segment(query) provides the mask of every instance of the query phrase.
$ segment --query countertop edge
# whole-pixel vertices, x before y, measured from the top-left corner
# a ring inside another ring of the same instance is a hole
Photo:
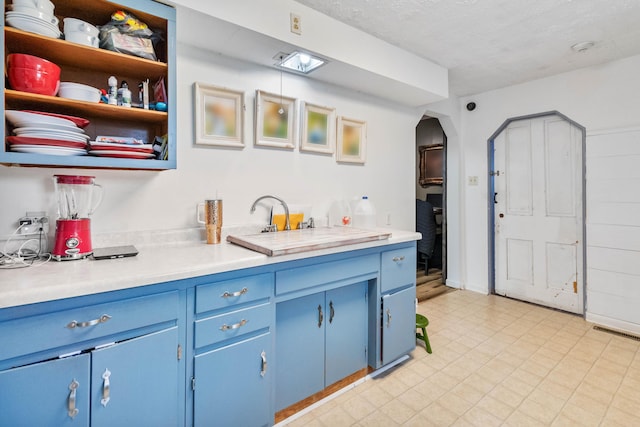
[[[386,230],[393,234],[387,239],[271,257],[227,242],[216,245],[208,245],[203,242],[192,242],[168,245],[140,247],[140,252],[136,257],[96,261],[88,259],[61,262],[51,261],[39,266],[5,270],[0,270],[0,309],[69,298],[102,293],[215,274],[338,253],[410,242],[421,239],[420,233],[398,230]]]

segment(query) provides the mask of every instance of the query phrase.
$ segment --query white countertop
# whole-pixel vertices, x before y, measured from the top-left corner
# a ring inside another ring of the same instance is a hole
[[[384,229],[392,235],[387,239],[272,257],[226,242],[216,245],[208,245],[204,241],[138,246],[138,256],[119,259],[98,261],[87,259],[61,262],[50,261],[42,265],[16,269],[0,270],[0,308],[9,307],[125,289],[176,280],[242,269],[312,257],[413,241],[420,239],[420,233],[405,231]]]

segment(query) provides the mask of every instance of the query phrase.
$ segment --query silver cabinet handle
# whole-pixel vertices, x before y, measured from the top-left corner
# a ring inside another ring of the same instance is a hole
[[[105,369],[105,371],[102,375],[103,381],[102,396],[101,403],[103,407],[106,407],[110,400],[110,382],[109,378],[111,374],[111,372],[107,369]]]
[[[330,307],[330,317],[329,321],[331,324],[334,317],[335,313],[335,312],[334,308],[333,303],[331,300],[329,305]]]
[[[69,388],[70,392],[68,397],[67,406],[68,412],[68,416],[73,419],[80,411],[76,408],[76,391],[79,386],[79,384],[75,379],[70,383]]]
[[[265,351],[262,351],[261,354],[261,361],[262,361],[260,374],[262,378],[263,377],[265,376],[267,368],[267,364],[266,355]]]
[[[321,328],[323,320],[323,316],[322,307],[320,304],[318,307],[318,328]]]
[[[390,327],[390,323],[392,318],[390,311],[390,309],[387,309],[387,313],[386,311],[387,317],[387,327]]]
[[[79,322],[75,320],[72,321],[66,325],[67,328],[72,329],[77,328],[75,327],[82,328],[87,327],[94,326],[101,323],[104,323],[111,319],[111,316],[107,315],[108,314],[103,314],[100,318],[91,320],[89,321]]]
[[[392,258],[392,261],[397,262],[395,263],[403,261],[405,258],[405,256],[396,256]]]
[[[237,297],[245,294],[248,292],[248,288],[244,287],[244,288],[239,291],[238,291],[231,293],[229,291],[225,291],[221,296],[222,298]]]
[[[245,325],[248,321],[244,319],[241,320],[241,321],[232,325],[223,324],[220,328],[220,330],[224,331],[236,329],[241,327]]]

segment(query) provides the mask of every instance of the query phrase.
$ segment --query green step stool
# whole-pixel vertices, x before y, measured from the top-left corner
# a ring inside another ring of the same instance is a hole
[[[416,332],[416,339],[424,341],[427,353],[431,354],[432,350],[430,344],[426,330],[426,328],[429,324],[429,320],[423,315],[416,313],[416,329],[422,329],[422,334]]]

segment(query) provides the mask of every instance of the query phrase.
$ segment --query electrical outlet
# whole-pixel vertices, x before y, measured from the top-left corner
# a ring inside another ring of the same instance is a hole
[[[300,15],[299,15],[292,13],[290,15],[290,29],[292,33],[296,34],[301,35],[301,19]]]
[[[45,216],[45,212],[27,212],[25,216],[20,218],[18,222],[20,227],[18,234],[23,235],[35,235],[40,233],[47,234],[49,230],[49,220],[47,216]]]
[[[478,176],[469,176],[468,179],[468,185],[473,186],[477,186],[478,184]]]

